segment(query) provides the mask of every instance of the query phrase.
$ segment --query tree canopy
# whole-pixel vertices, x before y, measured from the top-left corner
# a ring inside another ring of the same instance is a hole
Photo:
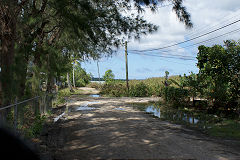
[[[110,69],[106,71],[103,77],[104,81],[107,83],[109,83],[113,81],[115,77],[115,76],[112,71],[111,69]]]
[[[160,0],[155,1],[149,0],[136,0],[132,1],[126,0],[117,1],[111,0],[40,0],[20,0],[16,1],[2,0],[0,4],[0,66],[1,70],[0,75],[0,85],[2,89],[0,96],[0,100],[3,104],[7,104],[11,102],[15,96],[22,98],[26,93],[27,88],[38,90],[40,81],[45,81],[47,84],[47,91],[51,91],[51,88],[56,80],[60,79],[60,76],[71,70],[72,64],[72,59],[78,59],[85,60],[89,58],[98,59],[99,57],[111,55],[117,47],[121,46],[127,38],[140,38],[142,34],[148,34],[157,30],[157,26],[148,22],[139,14],[144,11],[144,6],[150,7],[153,11],[158,9],[156,7],[166,1],[173,3],[173,9],[180,21],[184,23],[186,26],[191,27],[190,15],[182,4],[182,0]],[[125,13],[133,8],[137,8],[138,12],[129,16]],[[30,86],[27,82],[31,82]],[[36,90],[35,94],[39,93]]]
[[[214,100],[215,105],[221,106],[234,107],[240,97],[239,91],[240,77],[240,42],[232,41],[224,41],[224,46],[219,45],[215,45],[211,47],[199,46],[199,51],[197,57],[198,61],[197,65],[199,69],[199,77],[201,80],[203,86],[207,86],[203,89],[206,96]]]

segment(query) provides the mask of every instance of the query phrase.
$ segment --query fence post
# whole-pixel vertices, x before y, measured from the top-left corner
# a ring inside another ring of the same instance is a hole
[[[17,96],[15,99],[14,113],[14,130],[17,131],[18,123],[18,111],[17,100]]]
[[[66,108],[65,112],[67,117],[68,117],[69,108],[68,103],[69,105],[68,100],[64,99],[66,100]]]
[[[44,94],[42,98],[42,114],[44,114],[45,116],[47,109],[48,106],[47,101],[47,94]]]
[[[41,95],[40,100],[39,104],[40,102],[39,106],[40,106],[39,110],[40,108],[40,113],[42,117],[43,111],[43,104],[44,106],[43,99],[44,95]]]
[[[45,109],[44,114],[46,114],[48,110],[49,106],[49,97],[47,92],[45,100]]]
[[[39,115],[40,111],[39,107],[40,109],[39,98],[40,97],[36,97],[34,100],[34,111],[36,116]]]
[[[41,116],[43,112],[43,103],[44,105],[43,100],[43,96],[40,96],[39,99],[39,111]]]

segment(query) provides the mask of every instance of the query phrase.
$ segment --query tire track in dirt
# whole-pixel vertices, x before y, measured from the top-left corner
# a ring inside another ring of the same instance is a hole
[[[128,103],[146,102],[159,100],[159,98],[114,98],[98,97],[100,98],[91,97],[81,98],[77,96],[72,96],[68,104],[69,109],[73,110],[62,117],[59,121],[49,128],[48,133],[47,142],[51,152],[56,160],[91,159],[187,159],[210,160],[235,160],[240,159],[239,147],[237,148],[231,145],[231,142],[226,143],[219,143],[222,141],[207,137],[193,130],[187,129],[182,126],[159,120],[133,108]],[[93,110],[75,110],[80,106],[88,102],[92,102],[87,106],[96,108]]]

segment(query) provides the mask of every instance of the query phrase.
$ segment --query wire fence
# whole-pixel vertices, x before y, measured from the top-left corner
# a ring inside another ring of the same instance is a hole
[[[0,124],[9,127],[13,129],[17,132],[20,132],[24,130],[32,129],[35,122],[36,124],[39,119],[39,117],[41,117],[50,113],[53,106],[53,102],[56,98],[56,94],[46,94],[42,96],[38,96],[33,98],[18,102],[16,98],[15,103],[7,106],[3,107],[0,108]]]

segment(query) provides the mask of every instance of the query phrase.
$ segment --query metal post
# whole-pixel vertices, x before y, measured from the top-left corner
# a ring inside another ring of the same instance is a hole
[[[127,49],[127,41],[125,41],[125,54],[126,68],[126,82],[127,90],[127,94],[129,94],[129,90],[128,77],[128,61],[127,54],[128,56]]]
[[[98,73],[99,79],[99,84],[100,82],[100,78],[99,65],[97,60]]]
[[[15,131],[17,131],[18,123],[18,111],[17,100],[17,96],[15,100],[14,113],[14,127]]]

